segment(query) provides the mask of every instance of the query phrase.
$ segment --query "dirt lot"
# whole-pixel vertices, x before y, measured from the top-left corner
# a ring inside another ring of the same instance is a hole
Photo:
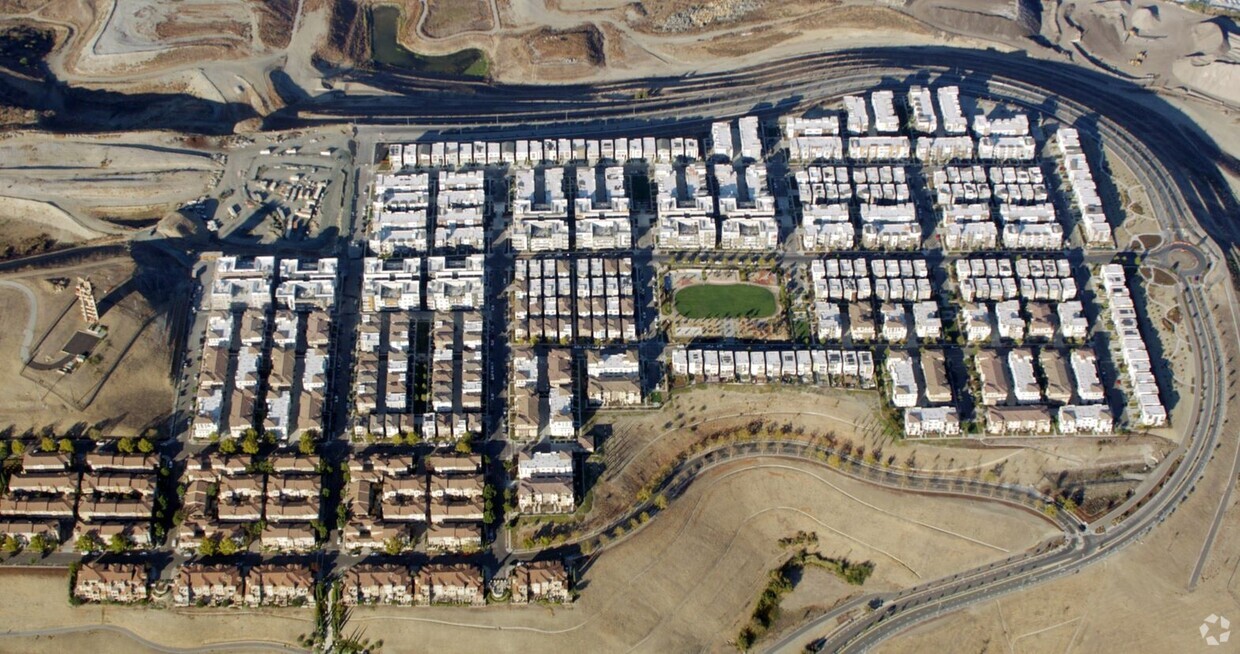
[[[74,229],[83,237],[120,232],[120,228],[107,221],[118,217],[122,223],[135,217],[160,216],[188,201],[202,195],[212,186],[223,166],[206,151],[185,147],[180,138],[170,134],[132,134],[91,137],[67,137],[35,133],[19,133],[0,140],[0,160],[22,162],[19,167],[0,168],[0,187],[4,188],[3,195],[24,200],[19,211],[33,219],[58,220],[66,224],[59,229]],[[49,203],[51,208],[33,209],[39,203]]]
[[[49,389],[44,378],[21,375],[23,350],[33,354],[41,338],[62,314],[68,322],[79,321],[72,286],[78,276],[87,276],[104,289],[133,275],[134,267],[130,261],[108,260],[61,270],[6,276],[2,279],[30,290],[38,304],[36,315],[28,340],[29,302],[23,291],[8,284],[0,286],[0,298],[10,310],[0,313],[0,332],[12,336],[0,339],[0,369],[6,378],[6,392],[0,399],[0,429],[11,429],[15,435],[49,426],[61,432],[76,424],[100,425],[105,434],[125,435],[138,433],[167,415],[171,407],[172,386],[169,376],[171,354],[166,315],[155,312],[141,292],[131,293],[120,306],[103,314],[104,324],[115,324],[118,348],[122,334],[130,334],[141,325],[134,316],[157,315],[141,332],[122,359],[120,350],[103,348],[99,365],[87,364],[66,379],[50,380],[55,390],[65,383],[97,394],[85,409],[78,410],[70,400]],[[49,279],[70,279],[69,288],[56,293]],[[113,370],[103,382],[106,371]],[[76,397],[66,390],[66,397]],[[58,375],[53,371],[42,375]]]
[[[533,62],[537,65],[571,65],[582,64],[590,66],[599,66],[605,64],[605,57],[603,49],[603,37],[597,28],[588,26],[579,29],[569,30],[538,30],[528,35],[527,39],[528,46]]]
[[[467,32],[484,32],[494,27],[490,0],[430,0],[428,13],[422,28],[427,35],[433,38],[445,38]]]

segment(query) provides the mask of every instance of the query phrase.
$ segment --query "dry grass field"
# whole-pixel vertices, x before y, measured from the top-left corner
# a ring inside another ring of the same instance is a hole
[[[423,28],[426,34],[434,38],[446,38],[466,32],[482,32],[492,29],[493,23],[490,0],[431,0],[428,4],[428,12]]]
[[[105,367],[116,367],[83,410],[33,378],[20,373],[30,311],[28,298],[18,289],[6,284],[0,287],[0,298],[10,310],[0,313],[0,352],[0,368],[6,379],[5,392],[0,397],[0,429],[11,429],[16,435],[50,426],[59,432],[84,422],[87,426],[100,425],[105,434],[125,435],[139,433],[166,415],[171,408],[172,386],[169,376],[171,352],[166,327],[166,316],[159,315],[140,332],[122,359],[111,360],[122,353],[110,349],[98,366],[86,364],[66,380],[82,391],[98,385]],[[33,354],[40,339],[62,314],[67,325],[79,321],[72,286],[57,293],[50,280],[67,278],[75,283],[77,275],[88,276],[101,288],[109,288],[132,276],[135,266],[127,259],[87,263],[68,269],[5,276],[1,279],[27,288],[38,302],[28,350]],[[106,312],[103,323],[113,323],[119,340],[122,334],[132,334],[153,311],[141,293],[131,293],[124,301],[125,309]]]
[[[239,640],[256,641],[294,645],[298,636],[313,629],[310,609],[262,610],[169,610],[139,607],[111,606],[70,606],[67,601],[67,573],[62,569],[50,571],[34,571],[17,568],[0,568],[0,582],[6,591],[0,594],[0,618],[6,632],[105,625],[136,634],[162,646],[180,648],[202,647]],[[88,631],[54,636],[20,637],[0,633],[0,652],[18,652],[59,654],[87,650],[101,654],[120,654],[154,651],[139,644],[122,633],[103,631]]]
[[[891,588],[931,578],[1032,546],[1055,531],[1046,523],[1028,514],[963,501],[902,496],[845,479],[821,465],[766,459],[724,465],[699,478],[684,495],[634,537],[600,555],[585,572],[581,600],[571,608],[556,609],[527,607],[492,610],[435,609],[412,612],[394,609],[358,610],[351,624],[388,643],[421,640],[429,649],[486,647],[506,652],[548,649],[556,651],[726,651],[768,575],[789,553],[776,542],[801,530],[817,532],[823,554],[876,563],[876,571],[864,590]],[[861,589],[820,579],[809,581],[816,597],[789,596],[794,608],[838,601]]]

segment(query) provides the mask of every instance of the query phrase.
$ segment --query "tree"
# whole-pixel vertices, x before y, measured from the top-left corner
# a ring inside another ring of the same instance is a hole
[[[134,440],[130,437],[122,437],[117,443],[117,450],[124,454],[132,454],[135,450],[135,445]]]
[[[657,495],[654,500],[654,504],[655,508],[661,511],[666,509],[668,505],[668,502],[666,498],[663,494]]]
[[[15,536],[6,534],[0,541],[0,550],[1,550],[7,553],[16,553],[20,548],[20,543]]]
[[[153,442],[149,439],[145,437],[142,437],[137,444],[138,451],[144,454],[149,454],[153,452],[155,448]]]
[[[49,436],[45,436],[41,438],[39,448],[41,452],[48,453],[56,452],[57,446],[55,441]]]
[[[236,554],[238,550],[238,546],[236,542],[232,537],[225,536],[220,539],[218,546],[218,553],[225,556],[230,556]]]
[[[13,442],[10,447],[11,455],[15,456],[19,456],[23,455],[26,450],[26,444],[22,441],[18,440]]]
[[[455,451],[460,454],[467,455],[472,452],[471,442],[467,439],[462,439],[456,443],[455,447]]]
[[[387,539],[384,543],[384,550],[386,554],[395,556],[400,553],[404,548],[404,542],[398,537],[393,536]]]
[[[104,544],[99,536],[94,532],[89,532],[79,537],[75,544],[75,550],[81,553],[87,553],[100,551],[104,548]]]
[[[314,454],[315,450],[315,444],[313,435],[307,432],[301,435],[299,443],[299,451],[304,455],[308,456]]]
[[[198,554],[205,557],[209,556],[213,556],[218,553],[218,541],[214,538],[204,538],[200,543],[198,549]]]
[[[108,551],[114,554],[120,554],[127,550],[129,546],[127,539],[121,534],[117,533],[111,537],[107,547]]]
[[[242,442],[241,448],[244,453],[251,455],[256,455],[259,451],[260,446],[256,433],[248,432],[245,436]]]
[[[58,451],[63,454],[73,455],[75,449],[73,441],[68,438],[62,438],[58,443]]]
[[[35,551],[39,552],[40,554],[45,555],[52,551],[56,546],[56,541],[48,537],[44,533],[39,533],[30,539],[30,548]]]
[[[235,439],[228,437],[221,439],[219,446],[219,452],[226,455],[234,455],[237,451],[237,445]]]
[[[10,452],[9,447],[8,441],[0,441],[0,462],[8,457]]]

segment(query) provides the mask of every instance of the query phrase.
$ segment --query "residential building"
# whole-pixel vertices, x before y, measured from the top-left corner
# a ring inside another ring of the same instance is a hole
[[[941,350],[922,349],[921,354],[921,360],[925,390],[926,401],[930,404],[944,404],[951,403],[953,399],[952,387],[948,378],[944,354]]]
[[[1089,405],[1067,405],[1059,407],[1057,421],[1060,433],[1068,435],[1077,434],[1091,434],[1108,435],[1114,432],[1113,417],[1109,408],[1103,404],[1091,404]]]
[[[916,406],[919,396],[919,390],[912,357],[909,353],[898,350],[889,350],[886,358],[885,367],[887,371],[890,385],[890,398],[894,406],[904,408]]]
[[[986,408],[985,414],[986,432],[991,435],[1026,435],[1047,434],[1051,432],[1052,426],[1052,417],[1050,409],[1044,406],[1013,406],[993,407]]]
[[[904,430],[906,438],[930,438],[934,437],[949,438],[960,435],[960,424],[956,407],[942,406],[940,407],[912,407],[904,410]]]
[[[557,477],[533,477],[519,480],[517,491],[518,508],[522,513],[529,514],[551,513],[555,514],[572,513],[575,509],[575,497],[572,477],[559,476]]]
[[[415,583],[415,595],[417,604],[452,604],[481,605],[485,604],[485,591],[482,573],[479,568],[465,563],[457,564],[431,564],[419,569]]]
[[[344,604],[350,606],[383,604],[409,606],[414,603],[414,579],[408,568],[402,565],[390,564],[373,565],[357,564],[346,570],[343,578],[341,599]]]
[[[1073,388],[1067,365],[1062,354],[1048,347],[1042,350],[1039,357],[1039,361],[1046,383],[1046,400],[1058,404],[1070,404],[1073,396]]]
[[[1008,378],[1006,368],[997,353],[991,350],[981,350],[974,360],[981,385],[982,403],[988,406],[1006,403],[1011,393],[1011,388]]]
[[[534,561],[520,564],[514,567],[511,585],[513,602],[543,602],[566,603],[571,601],[570,582],[568,573],[561,561]]]
[[[251,568],[247,575],[244,594],[246,604],[250,606],[300,606],[311,600],[314,583],[313,574],[305,567],[294,565],[263,564]]]
[[[1043,400],[1042,391],[1035,374],[1032,351],[1028,349],[1019,348],[1009,351],[1008,360],[1015,398],[1018,403],[1037,403]]]
[[[940,317],[938,304],[933,301],[923,301],[914,303],[913,310],[915,333],[919,339],[940,339],[942,335],[942,322]]]
[[[1105,391],[1100,380],[1096,355],[1092,349],[1076,349],[1071,351],[1070,358],[1070,363],[1075,381],[1076,394],[1081,403],[1089,403],[1102,402],[1105,397]]]
[[[218,565],[210,565],[186,563],[179,568],[173,583],[173,594],[174,604],[178,606],[205,605],[227,605],[239,603],[244,593],[244,579],[236,566],[228,564]]]
[[[116,563],[111,564],[86,562],[82,564],[78,570],[73,589],[74,596],[82,601],[97,602],[134,603],[148,599],[148,572],[145,565]]]

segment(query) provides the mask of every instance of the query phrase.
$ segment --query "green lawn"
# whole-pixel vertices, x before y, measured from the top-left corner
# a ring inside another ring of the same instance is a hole
[[[747,284],[731,284],[723,285],[699,284],[682,289],[674,295],[675,310],[684,317],[694,319],[719,318],[762,318],[772,316],[776,310],[776,300],[774,294],[766,288]]]

